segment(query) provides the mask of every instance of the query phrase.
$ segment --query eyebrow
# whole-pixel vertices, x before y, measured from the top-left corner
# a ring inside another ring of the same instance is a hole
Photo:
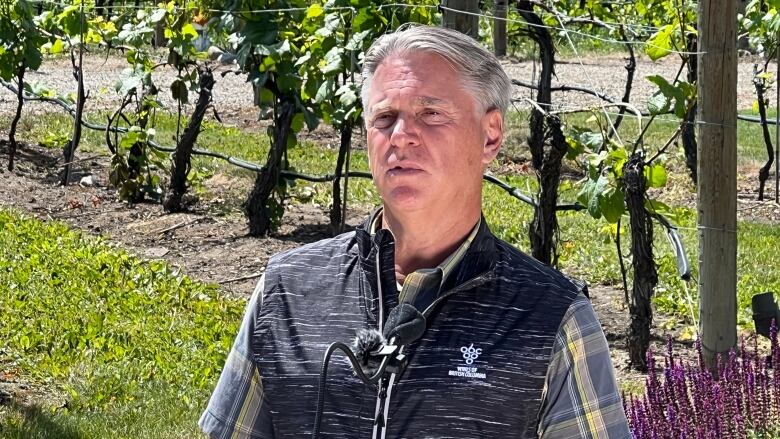
[[[450,105],[450,102],[446,100],[428,96],[421,96],[414,99],[414,104],[420,106],[443,105]],[[386,103],[382,103],[370,108],[370,113],[375,114],[382,111],[392,107]]]

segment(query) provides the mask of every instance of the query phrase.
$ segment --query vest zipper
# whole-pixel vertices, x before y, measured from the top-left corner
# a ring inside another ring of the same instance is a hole
[[[377,273],[376,276],[377,280],[379,307],[378,326],[378,330],[381,332],[383,328],[384,319],[383,298],[383,293],[381,281],[380,253],[381,252],[377,251],[376,258],[376,269]]]
[[[389,409],[393,388],[397,375],[396,373],[392,373],[389,378],[384,376],[380,381],[378,390],[377,401],[375,412],[375,417],[372,438],[375,439],[385,439],[388,425],[389,423]]]
[[[379,383],[376,404],[372,439],[379,439],[385,437],[387,418],[387,408],[389,404],[389,396],[388,382],[386,378],[382,378]],[[381,333],[383,329],[384,321],[383,293],[381,275],[380,252],[377,250],[376,258],[377,284],[379,307],[378,329]],[[394,381],[394,375],[393,373],[391,382]]]
[[[375,413],[372,439],[385,439],[387,428],[389,421],[389,408],[393,386],[396,379],[396,373],[392,373],[389,378],[382,378],[379,383]],[[430,305],[422,312],[426,317],[431,313],[435,306],[446,298],[462,290],[472,288],[491,279],[490,275],[491,271],[488,271],[442,294]],[[377,254],[376,260],[377,276],[377,281],[379,301],[379,330],[383,330],[383,292],[381,282],[381,277],[379,251]],[[400,348],[399,354],[403,351],[403,347]]]

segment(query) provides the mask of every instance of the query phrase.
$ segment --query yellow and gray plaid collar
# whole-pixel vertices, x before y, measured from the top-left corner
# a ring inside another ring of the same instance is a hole
[[[406,302],[414,305],[417,302],[424,303],[428,303],[437,296],[444,282],[461,260],[467,251],[477,234],[481,223],[481,217],[480,219],[467,237],[460,246],[441,263],[436,268],[423,268],[407,275],[399,294],[399,302]],[[381,228],[382,220],[382,211],[380,208],[375,215],[371,223],[370,232],[372,235]]]

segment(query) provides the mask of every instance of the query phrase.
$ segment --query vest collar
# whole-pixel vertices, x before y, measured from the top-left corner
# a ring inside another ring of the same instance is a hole
[[[357,227],[355,235],[359,252],[360,264],[369,279],[372,289],[376,289],[377,263],[377,254],[379,254],[379,268],[383,291],[396,291],[394,255],[394,239],[390,230],[382,229],[371,235],[371,225],[381,211],[379,207]],[[478,232],[460,262],[455,266],[443,285],[442,292],[459,286],[480,275],[493,271],[496,261],[496,239],[490,230],[485,219],[482,215]],[[395,297],[397,294],[388,294],[387,296]]]

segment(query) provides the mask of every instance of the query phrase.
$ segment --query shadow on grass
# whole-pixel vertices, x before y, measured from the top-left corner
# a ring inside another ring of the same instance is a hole
[[[7,414],[0,419],[0,439],[81,439],[85,437],[78,431],[68,426],[62,425],[59,421],[57,415],[48,410],[35,406],[24,406],[16,403],[12,403],[5,408],[8,410]]]
[[[15,161],[23,161],[31,163],[36,166],[46,168],[55,167],[60,160],[56,156],[56,152],[21,141],[17,141],[17,147],[15,157]],[[3,138],[0,142],[0,153],[6,161],[10,153],[10,143]]]
[[[48,184],[58,183],[61,181],[63,169],[61,164],[60,149],[49,149],[28,143],[18,142],[15,157],[15,172],[20,173],[32,179]],[[79,162],[74,162],[69,180],[69,184],[77,184],[83,176],[92,174],[91,168]],[[10,144],[4,140],[0,140],[0,161],[6,169],[10,152]],[[29,170],[30,165],[38,169],[33,170]],[[22,168],[17,167],[20,163],[24,164]]]

